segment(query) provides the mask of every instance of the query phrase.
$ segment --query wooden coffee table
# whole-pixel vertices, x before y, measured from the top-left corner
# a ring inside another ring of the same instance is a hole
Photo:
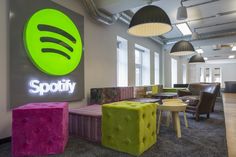
[[[162,100],[163,99],[169,99],[176,98],[177,97],[177,93],[166,92],[164,93],[160,93],[153,95],[152,96],[152,97],[160,99],[161,102]]]
[[[178,102],[167,102],[162,105],[158,106],[159,113],[158,124],[157,133],[158,135],[160,131],[160,127],[162,116],[162,112],[165,111],[171,112],[172,115],[173,125],[176,132],[177,137],[180,138],[181,136],[181,128],[180,123],[179,112],[185,112],[187,104]],[[187,120],[185,115],[184,119],[185,117],[185,123],[187,127]]]

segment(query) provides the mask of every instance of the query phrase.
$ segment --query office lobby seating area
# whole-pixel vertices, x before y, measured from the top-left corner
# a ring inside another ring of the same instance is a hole
[[[91,88],[91,98],[90,103],[86,106],[79,108],[68,109],[68,103],[35,103],[24,105],[13,110],[13,133],[11,146],[13,150],[13,156],[31,156],[57,154],[64,154],[64,156],[73,152],[70,147],[74,147],[80,143],[83,144],[82,148],[87,146],[96,148],[98,151],[92,153],[101,155],[106,152],[111,154],[117,152],[121,152],[136,156],[154,155],[152,149],[161,149],[159,145],[161,140],[166,138],[174,145],[181,141],[186,144],[186,134],[190,134],[191,131],[200,131],[202,126],[210,125],[207,127],[216,127],[213,120],[215,117],[223,123],[223,117],[221,101],[215,97],[214,102],[209,109],[209,113],[211,113],[213,118],[208,117],[210,122],[208,124],[206,117],[198,117],[197,121],[193,116],[186,116],[187,108],[194,106],[179,93],[190,93],[193,89],[198,94],[203,92],[218,95],[214,90],[220,85],[216,84],[189,84],[185,90],[182,88],[176,89],[179,97],[157,99],[156,95],[167,94],[169,92],[163,92],[162,85],[158,85],[134,87],[125,87],[95,88]],[[215,140],[224,140],[224,142],[219,143],[219,147],[226,147],[224,136],[224,126],[213,131],[211,137],[219,133],[217,130],[223,131],[220,137],[215,138]],[[207,130],[201,130],[204,132],[198,132],[188,136],[198,138]],[[208,148],[202,151],[203,154],[208,153]],[[201,138],[194,142],[203,142]],[[8,152],[4,152],[8,156],[12,154]],[[6,149],[9,149],[9,145],[5,145]],[[213,113],[212,106],[216,108]],[[166,154],[165,150],[159,150]],[[55,133],[55,126],[57,128]],[[196,86],[199,88],[194,88]],[[38,145],[38,147],[33,146]]]
[[[188,127],[185,126],[184,116],[183,111],[179,113],[180,118],[181,132],[182,136],[178,138],[173,126],[171,125],[175,122],[170,121],[170,127],[166,126],[166,121],[168,114],[162,113],[162,121],[159,125],[158,117],[159,113],[158,105],[154,103],[145,103],[126,101],[115,102],[104,105],[91,105],[77,109],[70,109],[69,131],[70,135],[64,151],[58,154],[63,157],[80,155],[93,157],[98,156],[123,156],[132,157],[129,154],[137,155],[145,157],[154,156],[174,156],[178,157],[190,155],[194,157],[203,156],[222,156],[222,154],[227,154],[227,148],[225,136],[224,117],[222,105],[222,100],[217,99],[215,107],[215,111],[211,114],[211,118],[207,120],[204,116],[200,118],[198,122],[191,116],[187,116],[188,120]],[[3,156],[10,157],[11,144],[7,143],[0,146],[0,149]],[[158,135],[156,129],[160,124],[160,131]],[[146,122],[141,119],[145,118],[152,120]],[[156,140],[152,141],[147,139],[152,137]],[[84,127],[85,122],[91,126]],[[144,145],[143,142],[151,142],[151,143]],[[101,124],[101,117],[105,118]],[[140,126],[141,131],[139,135],[138,131]],[[103,140],[101,142],[101,137],[98,135],[102,135]],[[135,140],[135,136],[141,140]],[[49,154],[59,153],[54,152],[50,152]],[[127,125],[130,121],[133,124]],[[21,148],[21,151],[28,147]],[[153,119],[150,115],[154,115]],[[153,131],[149,131],[149,129],[153,129]],[[33,139],[32,138],[30,143],[32,143]],[[79,129],[76,131],[72,129]],[[130,144],[132,146],[125,146]]]

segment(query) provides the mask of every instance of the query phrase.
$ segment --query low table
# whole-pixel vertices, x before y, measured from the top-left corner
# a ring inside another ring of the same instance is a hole
[[[159,113],[158,124],[157,134],[159,134],[160,130],[160,125],[162,116],[162,112],[164,111],[168,111],[171,112],[172,116],[173,124],[175,130],[178,138],[182,137],[181,136],[181,128],[180,123],[179,112],[185,112],[187,105],[188,104],[177,102],[167,102],[162,105],[158,106]],[[187,122],[186,115],[184,116],[185,120],[185,124],[187,128]]]
[[[176,98],[177,97],[177,93],[167,92],[163,93],[159,93],[151,96],[154,98],[156,98],[160,99],[161,103],[162,101],[162,99],[167,99]]]
[[[129,101],[137,102],[146,103],[155,103],[160,102],[160,99],[154,98],[137,98],[133,99],[126,100]]]

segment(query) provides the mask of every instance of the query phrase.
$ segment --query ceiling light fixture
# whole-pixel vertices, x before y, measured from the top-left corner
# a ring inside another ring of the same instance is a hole
[[[235,55],[231,55],[227,58],[231,59],[235,58]]]
[[[205,61],[203,57],[199,54],[192,56],[189,61],[190,64],[194,64],[205,63]]]
[[[182,56],[189,55],[195,53],[194,47],[193,46],[190,42],[183,40],[180,41],[176,43],[175,44],[172,48],[170,52],[171,55],[174,56]]]
[[[193,33],[192,34],[192,38],[191,36],[192,40],[198,40],[199,39],[199,35],[196,30],[195,28]]]
[[[204,53],[203,49],[200,48],[195,51],[200,54]]]
[[[236,44],[234,44],[232,48],[232,51],[236,51]]]
[[[129,26],[128,33],[135,36],[144,37],[158,36],[166,33],[172,30],[172,26],[170,20],[168,16],[164,10],[156,6],[152,5],[147,5],[149,6],[146,6],[137,11],[134,16],[133,16]]]
[[[184,36],[188,35],[192,35],[192,33],[187,23],[182,23],[180,24],[176,24],[177,27],[183,35]]]
[[[177,14],[177,20],[184,20],[188,18],[187,9],[184,5],[183,7],[183,0],[181,0],[181,5],[178,9]]]

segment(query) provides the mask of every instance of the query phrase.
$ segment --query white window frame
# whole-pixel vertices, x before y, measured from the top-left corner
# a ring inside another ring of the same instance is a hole
[[[176,59],[172,58],[171,59],[171,83],[173,88],[175,83],[176,84],[177,84],[178,78],[178,68],[177,67],[178,63]]]
[[[154,52],[154,72],[155,80],[155,84],[160,84],[160,54],[156,52]]]
[[[117,36],[117,86],[119,87],[123,87],[128,86],[128,41],[125,39],[119,36]],[[121,46],[120,48],[120,44],[122,44]],[[124,54],[119,54],[122,53]]]
[[[144,47],[137,44],[135,44],[135,85],[137,86],[150,85],[150,50]],[[140,58],[139,64],[137,63],[136,62],[136,54],[138,51]],[[139,82],[138,83],[137,78],[136,71],[138,68],[140,72],[138,77]]]
[[[183,80],[183,84],[187,84],[187,64],[182,64]]]

